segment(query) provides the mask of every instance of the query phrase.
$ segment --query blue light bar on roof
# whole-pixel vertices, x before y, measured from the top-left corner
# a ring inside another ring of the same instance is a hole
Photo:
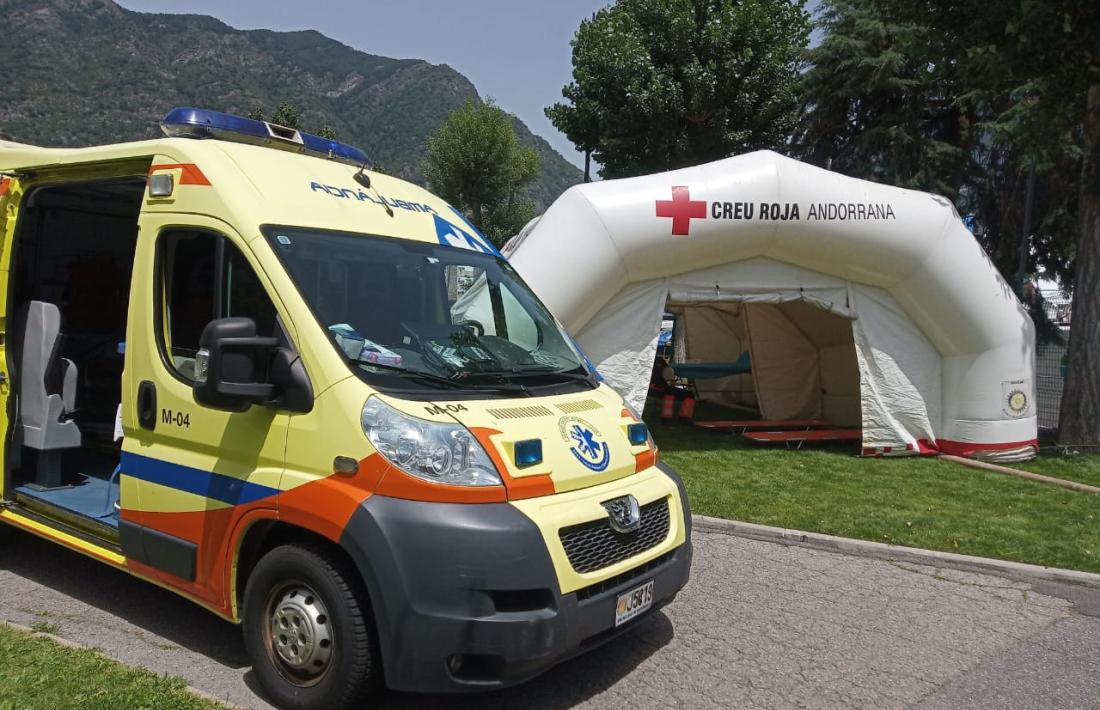
[[[168,137],[209,138],[259,145],[328,158],[358,167],[371,164],[368,155],[358,148],[332,140],[279,125],[215,111],[185,107],[171,109],[161,122],[161,129]]]

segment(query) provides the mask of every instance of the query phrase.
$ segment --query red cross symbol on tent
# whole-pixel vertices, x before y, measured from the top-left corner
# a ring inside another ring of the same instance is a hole
[[[706,218],[706,201],[691,201],[689,187],[685,186],[673,186],[672,191],[672,200],[656,200],[656,216],[672,218],[672,235],[685,236],[689,234],[691,218]]]

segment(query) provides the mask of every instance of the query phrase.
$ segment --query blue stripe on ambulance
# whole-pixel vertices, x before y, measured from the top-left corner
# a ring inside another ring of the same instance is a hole
[[[228,476],[123,451],[121,458],[121,473],[127,476],[235,505],[249,503],[281,493],[278,489]]]

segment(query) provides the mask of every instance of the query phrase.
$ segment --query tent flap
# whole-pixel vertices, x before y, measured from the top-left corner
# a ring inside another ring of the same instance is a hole
[[[942,405],[940,356],[913,322],[907,318],[890,295],[880,289],[853,285],[853,301],[861,316],[855,324],[856,344],[858,350],[865,448],[899,448],[917,451],[919,441],[934,442],[936,429],[933,423],[938,421]]]
[[[766,419],[819,419],[823,415],[819,394],[821,385],[817,350],[813,344],[784,313],[780,305],[751,304],[745,307],[756,390],[762,417]]]
[[[667,296],[667,286],[664,279],[628,285],[599,312],[575,337],[606,382],[619,392],[631,407],[640,413],[644,407]]]

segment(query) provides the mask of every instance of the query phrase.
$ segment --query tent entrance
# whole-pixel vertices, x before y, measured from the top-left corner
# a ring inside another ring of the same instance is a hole
[[[775,303],[730,301],[698,303],[668,303],[667,310],[675,315],[673,364],[693,380],[701,400],[723,405],[755,409],[764,420],[821,420],[840,427],[857,427],[861,425],[860,380],[852,320],[803,299]]]

